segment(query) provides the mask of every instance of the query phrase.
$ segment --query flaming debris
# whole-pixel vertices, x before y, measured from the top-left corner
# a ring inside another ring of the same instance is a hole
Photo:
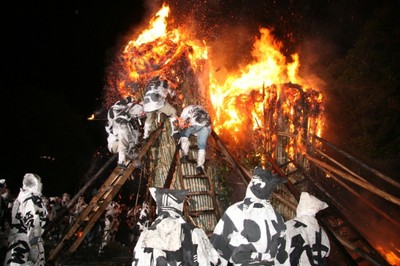
[[[188,79],[190,72],[199,72],[207,60],[207,48],[202,41],[198,41],[190,38],[184,29],[176,29],[168,30],[167,19],[169,12],[169,7],[165,5],[160,9],[149,23],[149,29],[144,30],[135,40],[130,40],[120,55],[109,73],[108,82],[111,86],[106,89],[107,96],[106,105],[111,105],[121,94],[122,96],[133,95],[142,98],[143,92],[143,88],[148,81],[156,76],[162,76],[170,81],[173,87],[177,89],[181,87]]]
[[[179,28],[168,25],[174,21],[169,18],[170,8],[164,4],[151,20],[148,27],[126,45],[108,72],[108,86],[105,90],[106,96],[105,104],[109,106],[121,96],[131,95],[139,99],[142,98],[144,85],[153,77],[159,75],[167,78],[183,99],[184,104],[203,104],[208,108],[212,116],[214,129],[227,143],[245,147],[262,146],[264,151],[274,153],[279,132],[291,137],[285,151],[290,157],[304,148],[307,133],[311,133],[321,136],[323,125],[323,97],[321,92],[311,88],[299,76],[299,56],[295,54],[291,56],[290,63],[280,51],[284,45],[273,38],[269,29],[263,28],[259,30],[259,37],[255,38],[251,53],[251,59],[233,70],[227,70],[221,66],[219,58],[208,56],[213,47],[204,40],[198,40],[183,23]]]
[[[392,247],[394,247],[394,252],[392,251],[385,250],[383,247],[379,246],[378,245],[377,249],[382,255],[383,253],[386,260],[387,260],[390,265],[400,265],[400,249],[397,248],[392,245],[394,244],[390,243]]]
[[[120,51],[107,71],[107,85],[104,89],[105,97],[104,105],[107,109],[120,98],[130,95],[140,101],[143,97],[143,90],[147,82],[155,76],[161,76],[168,80],[177,93],[181,105],[202,104],[207,108],[212,118],[214,130],[227,146],[234,146],[230,151],[236,151],[237,160],[249,155],[261,160],[263,166],[263,155],[268,154],[280,164],[291,160],[295,161],[305,154],[306,147],[316,144],[308,143],[308,133],[322,137],[324,125],[324,116],[323,93],[307,82],[313,77],[300,77],[300,58],[298,54],[292,54],[289,59],[280,52],[284,48],[282,43],[274,39],[270,29],[260,28],[258,34],[254,38],[250,51],[231,48],[229,43],[220,40],[216,37],[204,40],[190,28],[194,21],[178,21],[170,17],[170,8],[165,3],[149,22],[148,27],[140,32],[135,34]],[[388,260],[398,262],[396,254],[385,253],[382,248],[381,252]],[[178,105],[178,111],[182,107]]]

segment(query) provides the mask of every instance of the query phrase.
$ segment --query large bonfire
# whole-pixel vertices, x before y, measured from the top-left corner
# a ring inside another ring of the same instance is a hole
[[[177,24],[175,19],[170,17],[170,7],[164,4],[154,15],[145,29],[134,34],[117,55],[109,68],[104,94],[105,98],[104,104],[107,109],[120,98],[130,95],[139,100],[142,99],[146,83],[155,76],[166,78],[177,92],[179,103],[178,110],[189,104],[200,104],[206,107],[212,116],[213,129],[228,146],[234,146],[233,153],[240,159],[250,153],[261,158],[263,153],[267,153],[278,160],[280,156],[290,160],[304,152],[308,140],[307,135],[312,134],[321,137],[323,133],[324,122],[323,113],[323,96],[320,90],[306,81],[313,80],[306,77],[300,77],[300,58],[298,54],[292,54],[289,58],[281,53],[284,45],[273,37],[272,30],[267,28],[260,28],[258,32],[252,39],[252,48],[248,50],[221,49],[221,43],[217,49],[224,52],[224,56],[213,51],[215,47],[206,40],[197,38],[187,23]],[[220,62],[227,57],[237,57],[243,54],[243,59],[237,65],[228,67]],[[235,55],[226,54],[233,50]],[[275,153],[280,149],[280,154]]]
[[[169,80],[178,93],[184,104],[203,104],[212,114],[214,131],[227,143],[240,147],[252,148],[256,152],[261,145],[263,151],[274,153],[279,132],[292,136],[286,149],[288,156],[292,156],[304,147],[304,138],[307,132],[321,136],[323,123],[322,118],[322,94],[307,84],[299,76],[299,56],[294,54],[288,59],[280,51],[283,45],[274,39],[269,28],[260,28],[258,35],[254,37],[251,51],[240,51],[240,53],[250,55],[245,64],[240,64],[233,70],[221,67],[218,56],[210,56],[210,52],[213,48],[204,40],[196,39],[189,29],[182,24],[178,27],[171,27],[168,23],[174,19],[169,18],[170,8],[165,3],[150,21],[149,26],[125,45],[108,72],[108,83],[105,89],[105,104],[107,108],[118,99],[130,95],[141,100],[146,83],[155,76],[161,76]]]

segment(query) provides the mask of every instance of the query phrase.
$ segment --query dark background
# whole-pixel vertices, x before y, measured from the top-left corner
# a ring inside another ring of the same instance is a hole
[[[143,1],[130,1],[110,1],[48,1],[15,3],[4,11],[12,19],[4,26],[6,30],[7,48],[3,54],[8,59],[4,66],[6,72],[2,100],[5,122],[2,127],[4,140],[1,178],[6,178],[8,185],[15,195],[18,191],[24,174],[30,172],[39,174],[43,178],[45,196],[58,196],[64,192],[75,193],[80,180],[89,168],[93,157],[105,144],[104,121],[88,121],[87,118],[102,106],[102,90],[104,83],[107,63],[122,34],[124,34],[141,19],[143,11]]]
[[[5,33],[2,38],[6,47],[3,51],[4,72],[2,93],[3,127],[2,170],[0,178],[5,178],[13,194],[17,194],[24,174],[30,172],[40,174],[44,183],[44,194],[50,196],[60,195],[64,192],[75,193],[93,158],[107,144],[103,120],[87,121],[88,117],[102,106],[102,97],[108,65],[129,33],[145,18],[149,11],[150,4],[160,7],[160,1],[123,0],[119,1],[77,1],[12,3],[3,12],[10,18],[3,26]],[[399,121],[400,105],[398,84],[399,36],[397,1],[232,1],[169,1],[178,17],[195,16],[207,28],[205,34],[207,38],[217,38],[231,34],[223,31],[233,24],[243,24],[256,34],[259,25],[274,27],[274,35],[286,45],[282,52],[288,55],[302,50],[307,67],[326,81],[327,115],[330,122],[326,138],[393,177],[398,178],[398,168],[400,137]]]

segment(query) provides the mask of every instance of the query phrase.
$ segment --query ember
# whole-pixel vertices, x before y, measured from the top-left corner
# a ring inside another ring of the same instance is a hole
[[[164,4],[150,21],[148,28],[135,34],[121,50],[108,71],[105,104],[107,108],[122,96],[130,95],[142,100],[145,84],[155,76],[161,76],[168,80],[177,93],[179,101],[185,105],[200,104],[206,107],[212,118],[214,132],[229,146],[237,152],[236,159],[240,160],[242,156],[254,156],[262,165],[266,165],[266,156],[284,166],[288,162],[299,162],[306,152],[310,134],[321,137],[324,129],[324,98],[322,92],[312,84],[313,77],[304,75],[300,70],[300,56],[296,53],[289,56],[282,55],[284,48],[282,43],[274,39],[271,29],[260,28],[253,40],[251,48],[241,49],[226,49],[228,45],[232,45],[239,40],[229,42],[219,41],[218,37],[210,40],[202,39],[190,28],[194,21],[178,21],[174,18],[170,18],[170,7]],[[396,258],[396,254],[389,254],[382,249],[381,253],[386,255],[387,259]],[[326,177],[334,177],[327,173]],[[287,164],[289,169],[292,165]]]
[[[170,81],[175,88],[181,87],[183,83],[187,80],[188,69],[194,72],[200,71],[207,57],[207,47],[200,41],[189,38],[187,33],[182,29],[167,30],[167,20],[169,12],[169,7],[164,4],[161,9],[150,22],[150,28],[142,32],[136,39],[129,42],[124,49],[114,66],[110,67],[113,71],[109,73],[108,82],[110,86],[106,92],[107,98],[106,105],[110,105],[120,95],[125,96],[135,94],[141,97],[143,88],[146,83],[155,76],[162,76]],[[114,72],[118,72],[117,76],[114,76]]]
[[[286,132],[294,135],[286,149],[289,155],[294,153],[294,149],[302,149],[304,142],[303,137],[308,132],[321,136],[323,125],[322,119],[323,109],[321,92],[314,90],[297,75],[300,67],[298,54],[292,54],[290,63],[280,51],[284,44],[274,40],[269,29],[260,28],[260,37],[255,39],[251,53],[252,60],[248,63],[229,71],[218,64],[219,60],[218,56],[210,57],[208,51],[212,48],[203,40],[195,39],[188,28],[182,27],[169,29],[169,8],[165,3],[151,20],[148,29],[142,31],[140,35],[128,43],[109,73],[106,105],[110,105],[117,97],[135,94],[140,98],[145,83],[154,76],[160,75],[168,79],[177,90],[186,90],[185,94],[188,99],[188,89],[194,100],[208,107],[213,117],[214,130],[224,139],[236,145],[250,146],[254,145],[254,138],[275,139],[278,132]],[[274,150],[274,143],[270,143],[268,150]],[[249,132],[254,132],[253,137],[249,139]],[[193,103],[186,99],[185,104]]]
[[[382,254],[383,254],[385,258],[391,266],[392,265],[400,265],[400,258],[398,255],[400,254],[400,250],[398,249],[393,249],[396,250],[396,253],[391,251],[387,251],[382,247],[378,246],[377,250]],[[395,254],[398,253],[397,255]],[[392,244],[391,246],[393,246]]]

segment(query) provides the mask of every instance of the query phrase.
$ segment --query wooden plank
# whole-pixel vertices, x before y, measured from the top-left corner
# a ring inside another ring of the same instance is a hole
[[[74,223],[69,229],[62,239],[50,253],[47,261],[52,261],[56,259],[61,251],[62,251],[67,243],[70,243],[76,236],[77,231],[81,228],[81,226],[85,221],[87,217],[91,217],[94,211],[98,210],[98,204],[100,200],[104,195],[107,191],[107,189],[112,183],[115,179],[116,176],[120,175],[121,169],[115,168],[111,175],[109,177],[103,184],[98,193],[92,199],[85,209],[81,213],[77,218],[77,219]]]
[[[66,234],[53,250],[51,250],[47,260],[49,262],[57,261],[62,252],[68,247],[68,251],[71,253],[77,249],[87,234],[103,213],[105,209],[115,196],[131,174],[132,174],[136,166],[135,163],[130,162],[126,170],[116,167],[100,188],[98,193],[92,198],[90,202],[77,218],[77,219]],[[141,161],[143,157],[154,143],[160,134],[162,129],[160,128],[153,132],[148,141],[143,145],[138,154],[138,160]],[[88,217],[90,217],[89,221],[82,232],[82,237],[76,238],[77,232]],[[70,247],[67,245],[71,243],[72,240],[73,242]]]
[[[343,178],[356,184],[385,199],[399,206],[400,206],[400,199],[399,199],[392,195],[381,190],[366,182],[364,182],[345,173],[344,172],[334,168],[328,164],[310,156],[306,154],[305,157],[310,161],[334,173],[335,173]]]

